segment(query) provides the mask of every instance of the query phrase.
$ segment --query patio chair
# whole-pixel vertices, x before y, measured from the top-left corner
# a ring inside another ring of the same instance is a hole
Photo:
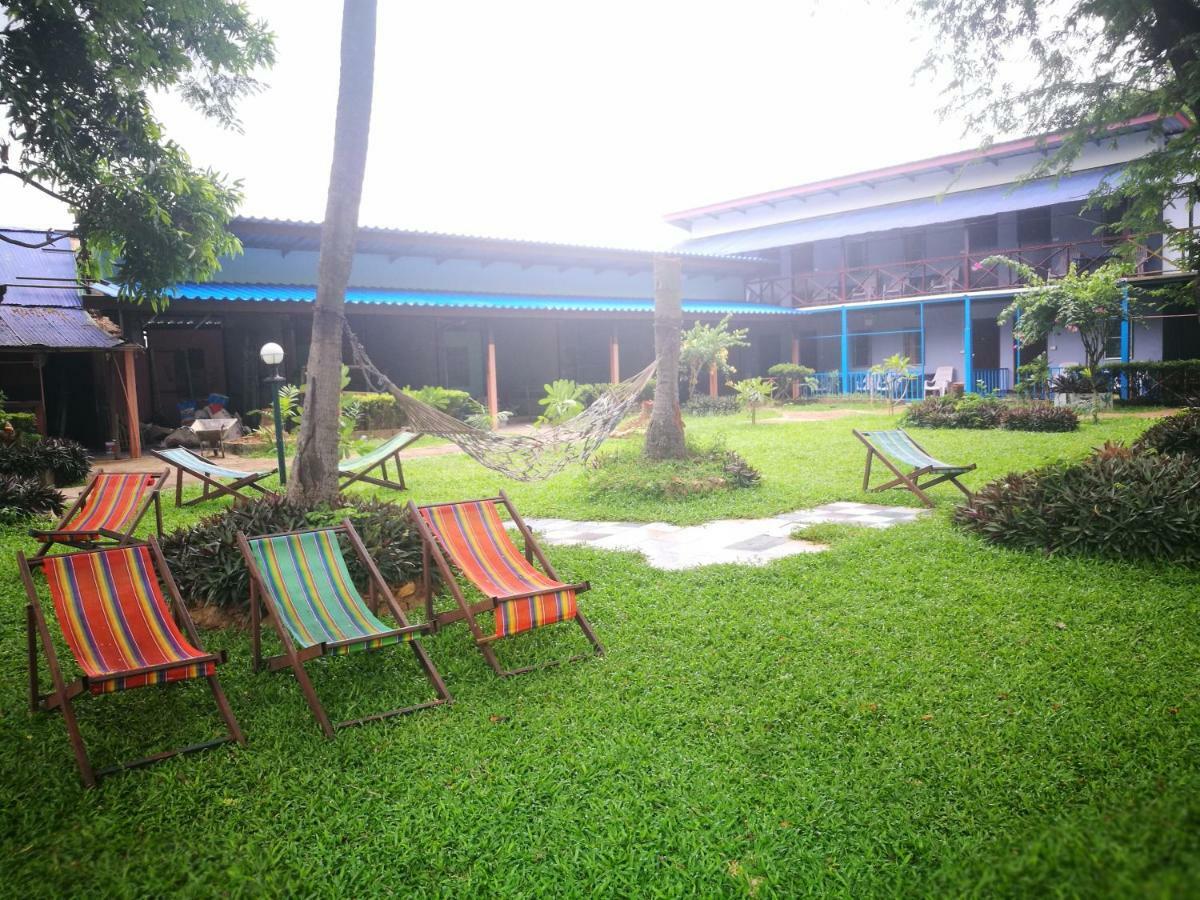
[[[924,382],[924,392],[926,396],[935,393],[939,396],[945,396],[953,381],[954,368],[951,366],[941,366],[936,368],[933,378]]]
[[[162,519],[159,493],[169,474],[167,470],[159,472],[97,472],[54,528],[31,530],[30,534],[43,543],[33,558],[40,559],[57,543],[79,549],[96,549],[108,546],[122,546],[137,542],[133,534],[152,504],[155,509],[157,535],[162,535]]]
[[[344,490],[352,484],[359,481],[403,491],[406,487],[399,452],[421,437],[420,433],[400,432],[369,453],[341,462],[338,467],[340,481],[339,489]],[[396,481],[390,481],[387,468],[389,459],[395,463]],[[368,474],[379,468],[382,478]]]
[[[409,502],[409,513],[423,540],[424,587],[427,605],[427,620],[435,629],[465,619],[477,645],[494,671],[501,676],[511,676],[559,664],[558,660],[505,671],[491,646],[497,641],[542,626],[575,619],[597,656],[605,652],[577,603],[577,594],[591,589],[589,583],[563,583],[508,497],[502,491],[497,498],[422,506]],[[456,608],[439,614],[433,607],[431,564],[435,565],[455,601]],[[516,547],[499,516],[498,506],[503,504],[523,538],[524,554]],[[452,565],[484,596],[484,600],[469,605],[453,573]],[[475,617],[486,611],[494,611],[494,633],[486,636]],[[566,661],[571,662],[587,658],[577,654]],[[541,566],[541,571],[532,564],[535,557]]]
[[[892,488],[901,487],[914,493],[926,507],[932,508],[935,504],[925,492],[929,488],[946,481],[951,482],[969,498],[972,493],[958,480],[958,476],[976,469],[976,464],[961,466],[951,465],[933,458],[902,429],[862,432],[853,429],[853,434],[868,448],[862,490],[878,492]],[[881,485],[870,488],[872,461],[876,457],[897,477]],[[906,474],[892,462],[893,458],[903,464],[914,467]],[[922,484],[919,480],[926,476],[932,476]]]
[[[338,526],[251,537],[238,533],[237,540],[251,577],[250,609],[253,669],[256,673],[264,667],[272,671],[290,667],[313,714],[326,737],[333,737],[336,729],[397,716],[448,703],[454,700],[417,636],[431,629],[425,624],[411,625],[349,520]],[[330,720],[310,681],[303,664],[317,657],[373,650],[400,643],[408,643],[438,696],[436,700],[336,723]],[[368,574],[368,604],[364,601],[349,575],[338,537],[343,534]],[[284,651],[280,655],[263,659],[261,637],[264,606]],[[396,622],[391,628],[376,617],[381,599]]]
[[[206,653],[154,536],[148,544],[55,555],[28,560],[18,552],[18,562],[28,601],[26,611],[30,702],[32,710],[61,711],[84,786],[92,787],[104,776],[230,742],[246,743],[219,683],[215,667],[226,660],[223,653]],[[228,732],[223,737],[95,770],[87,753],[72,706],[74,699],[85,692],[95,695],[200,678],[206,679]],[[33,570],[40,567],[46,576],[55,616],[70,653],[84,674],[70,684],[66,682],[33,579]],[[38,669],[39,642],[54,689],[45,696],[39,692]],[[165,585],[169,604],[165,599],[160,585]]]
[[[187,448],[178,447],[151,451],[153,455],[167,463],[176,470],[175,507],[186,507],[222,496],[234,497],[234,502],[251,500],[253,496],[245,492],[250,488],[264,495],[273,493],[258,483],[276,473],[277,468],[247,472],[219,466]],[[185,473],[191,475],[202,482],[203,487],[201,496],[183,500],[183,478]]]

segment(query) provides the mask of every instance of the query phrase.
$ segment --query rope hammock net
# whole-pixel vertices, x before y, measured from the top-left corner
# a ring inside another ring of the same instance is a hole
[[[629,413],[654,373],[656,361],[632,377],[608,388],[584,411],[560,424],[543,428],[535,434],[501,434],[476,428],[406,394],[372,363],[354,333],[345,326],[354,361],[351,367],[359,370],[373,391],[390,394],[407,417],[409,430],[446,438],[482,465],[517,480],[528,482],[543,480],[556,474],[572,463],[586,461]]]

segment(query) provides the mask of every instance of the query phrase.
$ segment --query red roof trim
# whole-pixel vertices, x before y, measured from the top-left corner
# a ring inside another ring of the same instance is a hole
[[[805,196],[826,191],[833,191],[878,180],[883,180],[926,172],[940,168],[965,164],[1061,143],[1066,137],[1066,132],[1042,136],[1023,138],[992,145],[985,149],[968,150],[810,183],[725,201],[669,214],[663,217],[668,222],[683,222],[720,212],[731,211],[748,206]],[[1190,120],[1182,114],[1164,117],[1157,114],[1148,114],[1110,127],[1110,130],[1139,127],[1161,120],[1165,123],[1174,120],[1185,128],[1190,126]]]

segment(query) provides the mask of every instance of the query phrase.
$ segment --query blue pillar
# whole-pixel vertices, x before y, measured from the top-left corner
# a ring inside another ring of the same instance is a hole
[[[925,329],[925,304],[922,302],[918,304],[919,313],[920,343],[920,396],[924,398],[924,387],[926,380]]]
[[[964,389],[966,393],[975,393],[972,350],[971,305],[971,299],[969,295],[964,295],[963,301],[964,319],[963,339],[964,353],[964,363],[963,367]]]
[[[840,311],[840,321],[841,387],[843,395],[848,395],[851,391],[850,362],[848,325],[848,310],[843,306]]]
[[[1121,304],[1120,335],[1120,348],[1121,362],[1126,363],[1130,362],[1131,348],[1130,344],[1129,289],[1128,285],[1124,285]],[[1129,400],[1129,386],[1128,373],[1122,372],[1120,378],[1120,393],[1123,400]]]

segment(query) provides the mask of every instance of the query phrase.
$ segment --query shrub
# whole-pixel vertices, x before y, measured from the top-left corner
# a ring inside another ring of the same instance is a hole
[[[36,440],[39,436],[36,417],[34,413],[22,412],[5,412],[4,415],[19,437],[27,440],[31,439]]]
[[[1109,446],[1080,463],[1055,465],[1019,474],[1010,474],[986,485],[954,513],[954,522],[992,542],[1014,548],[1059,553],[1076,553],[1125,558],[1133,557],[1193,564],[1200,563],[1200,458],[1132,453],[1122,447]]]
[[[12,475],[0,476],[0,523],[9,524],[18,523],[35,516],[60,515],[64,509],[65,501],[63,494],[52,487],[44,486],[39,479]]]
[[[60,486],[74,484],[84,480],[90,469],[90,461],[85,448],[74,441],[57,438],[48,438],[31,443],[21,443],[6,447],[0,447],[0,475],[16,475],[28,478],[40,478],[47,469],[53,473],[55,483]]]
[[[249,576],[235,540],[238,530],[250,536],[335,524],[348,517],[362,536],[365,546],[389,584],[395,585],[419,579],[421,572],[421,543],[402,506],[388,502],[351,500],[341,507],[297,505],[282,497],[267,497],[250,504],[241,504],[204,519],[192,527],[179,529],[162,539],[163,552],[185,599],[225,607],[244,607],[248,604]],[[348,568],[359,589],[366,589],[366,572],[344,541]]]
[[[639,451],[607,453],[593,457],[587,490],[594,496],[608,494],[632,495],[657,500],[672,500],[708,494],[726,490],[753,487],[761,481],[761,474],[736,452],[727,450],[719,443],[706,448],[690,447],[687,459],[650,462]]]
[[[1071,367],[1055,377],[1052,383],[1052,388],[1055,393],[1088,394],[1109,392],[1111,387],[1111,380],[1109,375],[1105,372],[1090,373],[1086,368],[1078,367]]]
[[[558,379],[550,383],[544,385],[545,396],[537,401],[543,407],[543,411],[536,421],[537,425],[558,425],[572,418],[585,409],[582,398],[583,388],[571,379]]]
[[[1036,403],[1034,404],[1010,406],[1004,409],[1001,419],[1001,427],[1008,430],[1014,430],[1036,432],[1065,432],[1077,430],[1079,423],[1078,413],[1069,407],[1056,407],[1050,404]]]
[[[1127,363],[1111,363],[1103,366],[1103,371],[1112,375],[1126,375],[1131,404],[1200,405],[1200,360],[1193,360],[1135,361]]]
[[[999,427],[1006,406],[997,399],[968,393],[961,398],[943,397],[930,397],[907,407],[901,419],[901,424],[905,426],[935,428],[956,428],[983,429]]]
[[[1162,419],[1145,431],[1135,444],[1133,448],[1139,452],[1153,451],[1162,454],[1187,454],[1200,459],[1200,408],[1193,408]]]
[[[695,395],[687,400],[682,406],[683,412],[691,415],[700,416],[727,415],[736,414],[739,410],[739,400],[733,396],[724,396],[712,397],[708,395]]]

